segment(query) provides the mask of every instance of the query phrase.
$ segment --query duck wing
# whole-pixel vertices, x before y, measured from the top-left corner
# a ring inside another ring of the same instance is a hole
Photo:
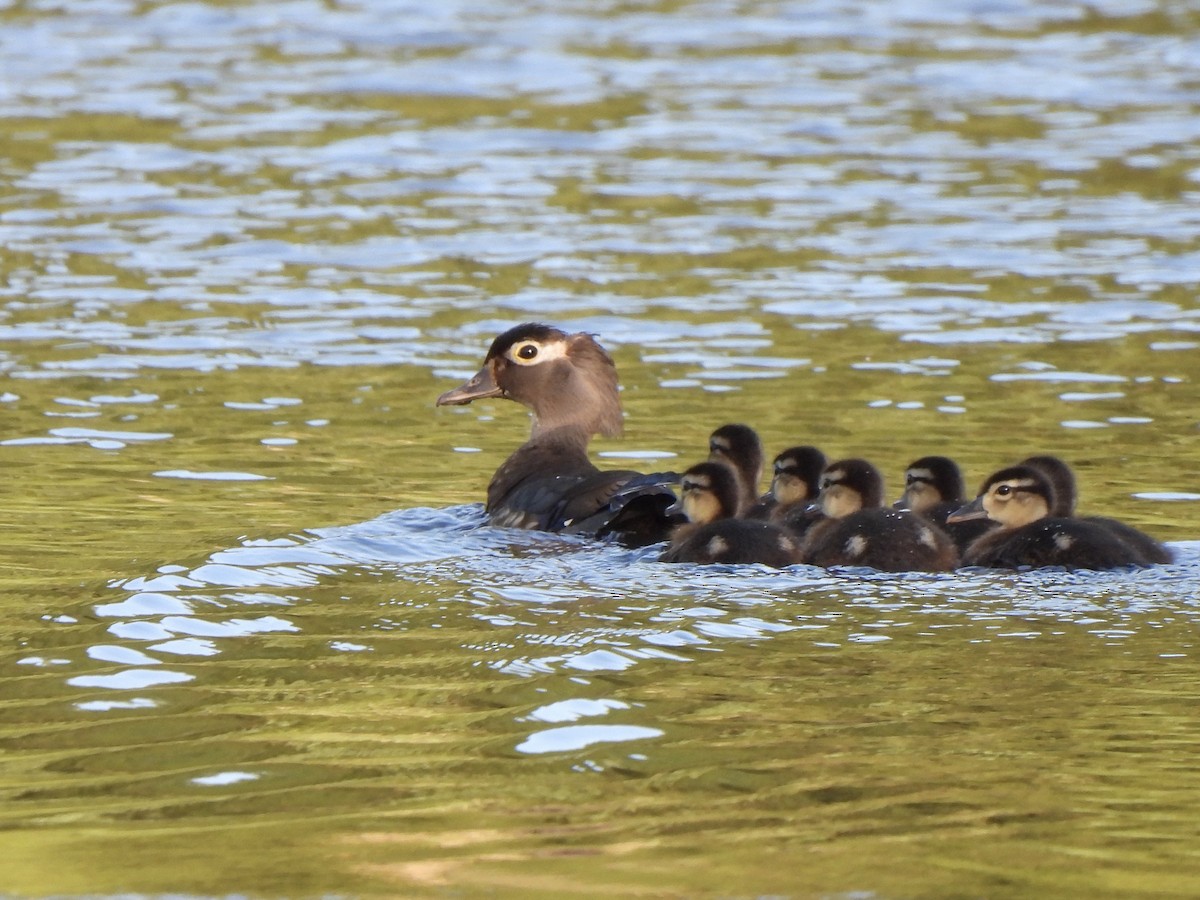
[[[601,471],[580,481],[563,494],[547,526],[548,530],[571,534],[584,534],[602,537],[611,536],[627,546],[643,546],[667,539],[672,528],[684,521],[683,517],[668,510],[677,502],[671,486],[679,481],[678,473],[641,473],[629,471]]]

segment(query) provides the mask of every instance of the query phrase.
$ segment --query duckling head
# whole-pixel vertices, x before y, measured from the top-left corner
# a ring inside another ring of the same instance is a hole
[[[623,422],[619,400],[616,368],[611,358],[593,336],[585,333],[569,334],[551,326],[538,323],[526,323],[512,328],[495,338],[479,372],[464,384],[439,396],[436,406],[467,404],[478,399],[497,397],[517,401],[533,411],[533,435],[565,426],[588,430],[588,434],[621,435]]]
[[[709,461],[720,462],[730,466],[746,480],[748,489],[754,490],[760,479],[764,462],[764,453],[761,441],[756,431],[748,425],[732,423],[724,425],[714,431],[709,438]]]
[[[1076,480],[1073,472],[1068,463],[1055,455],[1035,455],[1022,460],[1018,465],[1034,467],[1042,471],[1049,479],[1053,486],[1055,500],[1050,513],[1057,517],[1069,517],[1074,515],[1077,496]]]
[[[861,509],[881,507],[883,500],[883,481],[879,471],[865,459],[851,458],[828,464],[821,476],[818,504],[824,515],[830,518],[843,518]]]
[[[965,491],[961,472],[955,461],[943,456],[927,456],[912,462],[907,468],[905,474],[905,489],[897,507],[919,512],[924,512],[943,502],[962,502]]]
[[[819,492],[821,474],[826,466],[827,460],[821,451],[811,446],[796,446],[783,451],[774,459],[771,492],[777,503],[781,505],[814,500]]]
[[[689,468],[681,477],[681,498],[677,506],[693,524],[705,524],[733,516],[736,512],[738,496],[738,485],[736,476],[729,467],[721,463],[703,462]]]
[[[1051,479],[1041,470],[1032,466],[1019,465],[997,471],[985,481],[976,500],[947,517],[947,522],[959,522],[986,517],[1009,529],[1018,528],[1048,516],[1053,508],[1055,500]]]

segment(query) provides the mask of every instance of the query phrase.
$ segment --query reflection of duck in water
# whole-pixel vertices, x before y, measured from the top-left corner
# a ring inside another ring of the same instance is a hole
[[[669,547],[660,557],[662,562],[723,563],[758,563],[782,568],[798,561],[799,543],[785,530],[766,522],[733,518],[738,501],[740,485],[732,469],[721,463],[703,462],[688,469],[682,476],[680,505],[689,522],[676,528]]]
[[[828,465],[821,477],[818,503],[825,518],[809,529],[802,551],[802,561],[821,566],[866,566],[885,571],[946,571],[956,567],[958,555],[951,540],[943,531],[919,514],[883,507],[883,482],[878,470],[865,459],[845,459]]]
[[[1057,517],[1074,517],[1077,497],[1076,479],[1069,465],[1060,458],[1052,455],[1037,455],[1025,459],[1021,464],[1038,468],[1050,479],[1053,488],[1054,502],[1050,514]],[[1081,520],[1106,528],[1141,554],[1147,563],[1169,563],[1174,559],[1171,551],[1160,542],[1129,524],[1108,517],[1094,516],[1083,516]]]
[[[672,474],[645,475],[629,471],[601,471],[591,463],[586,452],[592,434],[615,436],[622,432],[622,415],[618,397],[616,368],[606,351],[587,333],[569,334],[544,324],[528,323],[509,329],[494,340],[478,373],[466,383],[439,396],[437,406],[466,404],[481,398],[513,399],[534,411],[530,438],[497,469],[488,487],[486,509],[492,525],[582,534],[613,535],[627,544],[641,545],[663,540],[678,520],[665,512],[676,499],[669,485],[678,478]]]
[[[972,543],[963,556],[963,565],[1004,568],[1060,566],[1071,569],[1104,569],[1149,564],[1143,555],[1108,529],[1086,520],[1052,515],[1055,499],[1052,481],[1042,469],[1021,465],[1000,470],[988,478],[976,500],[952,515],[949,521],[963,521],[985,517],[999,523],[1000,527],[985,534]]]
[[[975,539],[995,525],[986,519],[975,519],[948,523],[946,518],[967,503],[963,479],[959,467],[952,459],[942,456],[925,456],[910,463],[905,472],[905,490],[900,500],[896,502],[895,508],[906,509],[919,513],[947,532],[953,540],[960,553]]]
[[[758,484],[761,478],[764,459],[764,451],[758,434],[749,426],[742,424],[726,424],[715,430],[709,438],[709,461],[724,463],[732,469],[737,477],[739,490],[736,515],[742,515],[758,501]]]

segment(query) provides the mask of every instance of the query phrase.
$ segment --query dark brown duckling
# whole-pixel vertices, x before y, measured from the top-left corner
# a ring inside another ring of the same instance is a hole
[[[679,477],[673,473],[644,474],[631,471],[599,470],[586,455],[591,435],[617,436],[623,432],[617,374],[613,361],[593,336],[583,333],[569,334],[545,324],[526,323],[505,331],[493,341],[480,371],[470,381],[438,397],[437,406],[466,404],[481,398],[505,398],[521,403],[534,412],[530,438],[497,469],[488,487],[486,509],[490,522],[498,526],[612,537],[636,547],[666,539],[679,518],[666,512],[676,499],[670,487]]]
[[[813,505],[819,493],[821,475],[827,463],[825,455],[815,447],[804,445],[786,449],[776,456],[773,462],[773,474],[771,488],[747,514],[746,518],[761,518],[780,524],[799,537],[803,537],[810,526],[821,519],[821,513]]]
[[[703,462],[688,469],[682,476],[680,508],[689,521],[675,529],[669,547],[659,558],[664,562],[745,564],[756,563],[774,567],[788,566],[798,561],[799,542],[783,529],[766,522],[733,518],[741,487],[734,472],[724,463]]]
[[[721,426],[709,436],[709,461],[724,463],[734,471],[738,479],[738,494],[737,515],[744,515],[758,501],[758,485],[761,479],[764,460],[763,446],[757,432],[748,425],[734,423]]]
[[[1060,517],[1075,517],[1077,498],[1077,482],[1071,467],[1061,458],[1051,455],[1035,455],[1024,460],[1019,464],[1036,467],[1045,473],[1052,483],[1055,499],[1050,515]],[[1173,561],[1173,554],[1165,545],[1134,527],[1118,520],[1100,516],[1081,516],[1080,519],[1108,529],[1118,537],[1138,550],[1149,563],[1169,563]]]
[[[963,478],[959,466],[950,458],[936,455],[922,457],[910,463],[905,472],[905,489],[901,498],[893,505],[898,509],[907,509],[921,514],[948,533],[961,554],[974,540],[996,525],[988,519],[947,522],[947,518],[967,503]]]
[[[866,460],[853,458],[830,463],[822,475],[818,503],[825,518],[809,528],[802,550],[802,561],[819,566],[864,566],[890,572],[913,571],[948,571],[956,567],[958,555],[951,538],[920,514],[883,507],[883,482],[879,471]]]
[[[979,537],[963,555],[963,565],[998,568],[1047,567],[1051,566],[1072,569],[1106,569],[1149,564],[1143,555],[1108,529],[1082,519],[1052,515],[1056,500],[1052,481],[1044,471],[1034,466],[1019,465],[1000,470],[986,480],[976,500],[952,515],[950,520],[966,520],[985,516],[1001,526]]]

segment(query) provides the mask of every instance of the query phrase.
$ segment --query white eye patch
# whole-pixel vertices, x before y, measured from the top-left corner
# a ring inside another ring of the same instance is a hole
[[[523,366],[530,366],[563,358],[567,355],[567,343],[559,341],[550,343],[542,343],[531,340],[522,340],[512,345],[505,355],[510,361]]]

